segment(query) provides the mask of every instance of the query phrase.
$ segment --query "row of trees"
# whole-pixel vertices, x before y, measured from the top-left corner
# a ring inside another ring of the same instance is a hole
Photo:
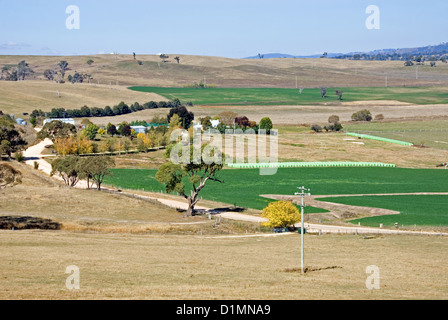
[[[96,183],[96,190],[100,190],[105,176],[111,175],[110,167],[111,168],[115,166],[115,162],[113,158],[105,156],[79,157],[78,156],[68,156],[55,159],[52,163],[52,170],[51,175],[59,175],[67,186],[73,187],[81,180],[87,180],[87,188],[90,189]]]
[[[272,121],[269,117],[265,117],[261,119],[259,124],[256,123],[256,121],[252,121],[246,116],[239,116],[235,113],[231,111],[225,111],[212,118],[213,117],[208,116],[202,117],[198,119],[201,125],[203,130],[207,130],[212,127],[212,120],[219,120],[220,122],[216,129],[223,135],[228,127],[230,127],[233,129],[240,129],[244,132],[249,129],[253,129],[257,134],[260,129],[265,130],[268,135],[273,128],[273,124]]]
[[[44,117],[55,118],[74,118],[97,117],[114,116],[127,114],[147,109],[168,108],[175,108],[182,105],[178,99],[173,99],[175,100],[156,102],[152,101],[142,104],[136,102],[133,104],[129,105],[124,102],[120,102],[119,104],[112,107],[108,106],[104,107],[104,108],[84,106],[79,109],[54,108],[49,112],[45,112],[40,109],[36,109],[31,112],[30,116],[35,119]]]

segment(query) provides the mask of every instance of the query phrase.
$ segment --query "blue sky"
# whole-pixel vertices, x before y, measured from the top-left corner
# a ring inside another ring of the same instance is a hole
[[[130,0],[126,1],[104,0],[0,0],[0,55],[10,54],[19,55],[70,55],[107,53],[116,52],[120,53],[155,54],[159,53],[203,55],[239,58],[265,53],[277,52],[298,55],[319,54],[323,52],[339,52],[368,51],[376,49],[424,46],[448,41],[446,34],[448,27],[448,0],[429,1],[375,0],[322,0],[318,1],[298,0],[165,0]],[[366,28],[366,7],[375,4],[380,10],[380,30],[370,30]],[[80,28],[71,30],[66,28],[66,9],[70,4],[79,7]]]

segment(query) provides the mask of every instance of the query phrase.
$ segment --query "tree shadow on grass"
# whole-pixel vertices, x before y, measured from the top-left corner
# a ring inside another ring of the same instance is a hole
[[[62,225],[62,224],[53,221],[49,219],[44,219],[35,217],[23,216],[2,216],[0,219],[0,229],[15,230],[35,229],[50,230],[60,230]]]

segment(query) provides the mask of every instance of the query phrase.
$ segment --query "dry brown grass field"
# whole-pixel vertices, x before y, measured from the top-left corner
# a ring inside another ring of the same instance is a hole
[[[22,60],[26,60],[35,72],[35,78],[44,80],[43,72],[63,60],[68,61],[70,70],[66,74],[74,74],[75,71],[90,74],[93,78],[92,82],[108,85],[117,83],[124,86],[136,85],[149,86],[181,86],[203,81],[209,84],[215,84],[220,87],[275,87],[296,88],[296,75],[299,87],[339,86],[344,87],[371,86],[384,86],[386,75],[388,85],[395,86],[444,85],[448,83],[447,71],[448,64],[438,63],[436,68],[432,68],[428,65],[420,66],[416,78],[416,67],[405,67],[402,61],[360,61],[329,59],[298,59],[290,58],[268,59],[234,59],[218,57],[169,54],[168,62],[163,63],[158,55],[137,55],[137,60],[133,60],[132,55],[118,55],[68,56],[0,56],[0,65],[13,65]],[[175,55],[180,57],[180,65],[174,59]],[[86,63],[89,59],[95,60],[91,66]],[[138,65],[138,61],[142,61],[142,65]]]
[[[10,113],[20,115],[24,112],[30,112],[35,109],[41,109],[45,111],[49,111],[53,108],[78,109],[85,105],[92,107],[94,106],[103,108],[108,105],[112,107],[123,101],[129,104],[136,102],[143,103],[150,101],[165,101],[165,98],[155,94],[132,91],[122,86],[114,86],[91,84],[58,84],[54,82],[34,80],[27,80],[18,82],[0,81],[0,94],[2,97],[2,104],[0,108],[4,113]]]
[[[442,254],[448,249],[448,242],[445,238],[416,236],[383,236],[367,239],[361,236],[335,235],[306,235],[306,266],[310,272],[300,274],[300,238],[298,234],[274,237],[215,238],[206,236],[191,236],[132,234],[100,234],[58,231],[0,231],[1,257],[0,299],[174,299],[178,300],[227,299],[267,299],[271,300],[342,299],[448,299],[447,255]],[[67,277],[66,268],[72,264],[80,268],[80,290],[68,290],[65,285]],[[366,286],[366,268],[372,265],[379,267],[380,288],[369,290]]]

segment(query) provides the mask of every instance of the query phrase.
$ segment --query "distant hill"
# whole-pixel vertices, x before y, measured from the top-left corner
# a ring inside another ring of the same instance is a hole
[[[425,60],[439,60],[448,59],[448,43],[445,42],[438,45],[430,45],[422,47],[391,49],[381,49],[368,52],[353,52],[342,54],[344,53],[330,53],[326,54],[326,58],[357,60],[402,60],[400,61],[413,60],[419,56]],[[243,59],[254,59],[285,58],[319,58],[323,57],[323,54],[303,56],[299,56],[295,55],[278,53],[267,53],[269,54],[258,55],[245,58]]]
[[[269,53],[267,54],[262,54],[262,56],[257,55],[244,58],[242,59],[262,59],[281,58],[320,58],[323,56],[322,54],[302,56],[297,56],[289,54],[277,53]],[[328,53],[326,58],[331,58],[342,55],[342,53]]]

